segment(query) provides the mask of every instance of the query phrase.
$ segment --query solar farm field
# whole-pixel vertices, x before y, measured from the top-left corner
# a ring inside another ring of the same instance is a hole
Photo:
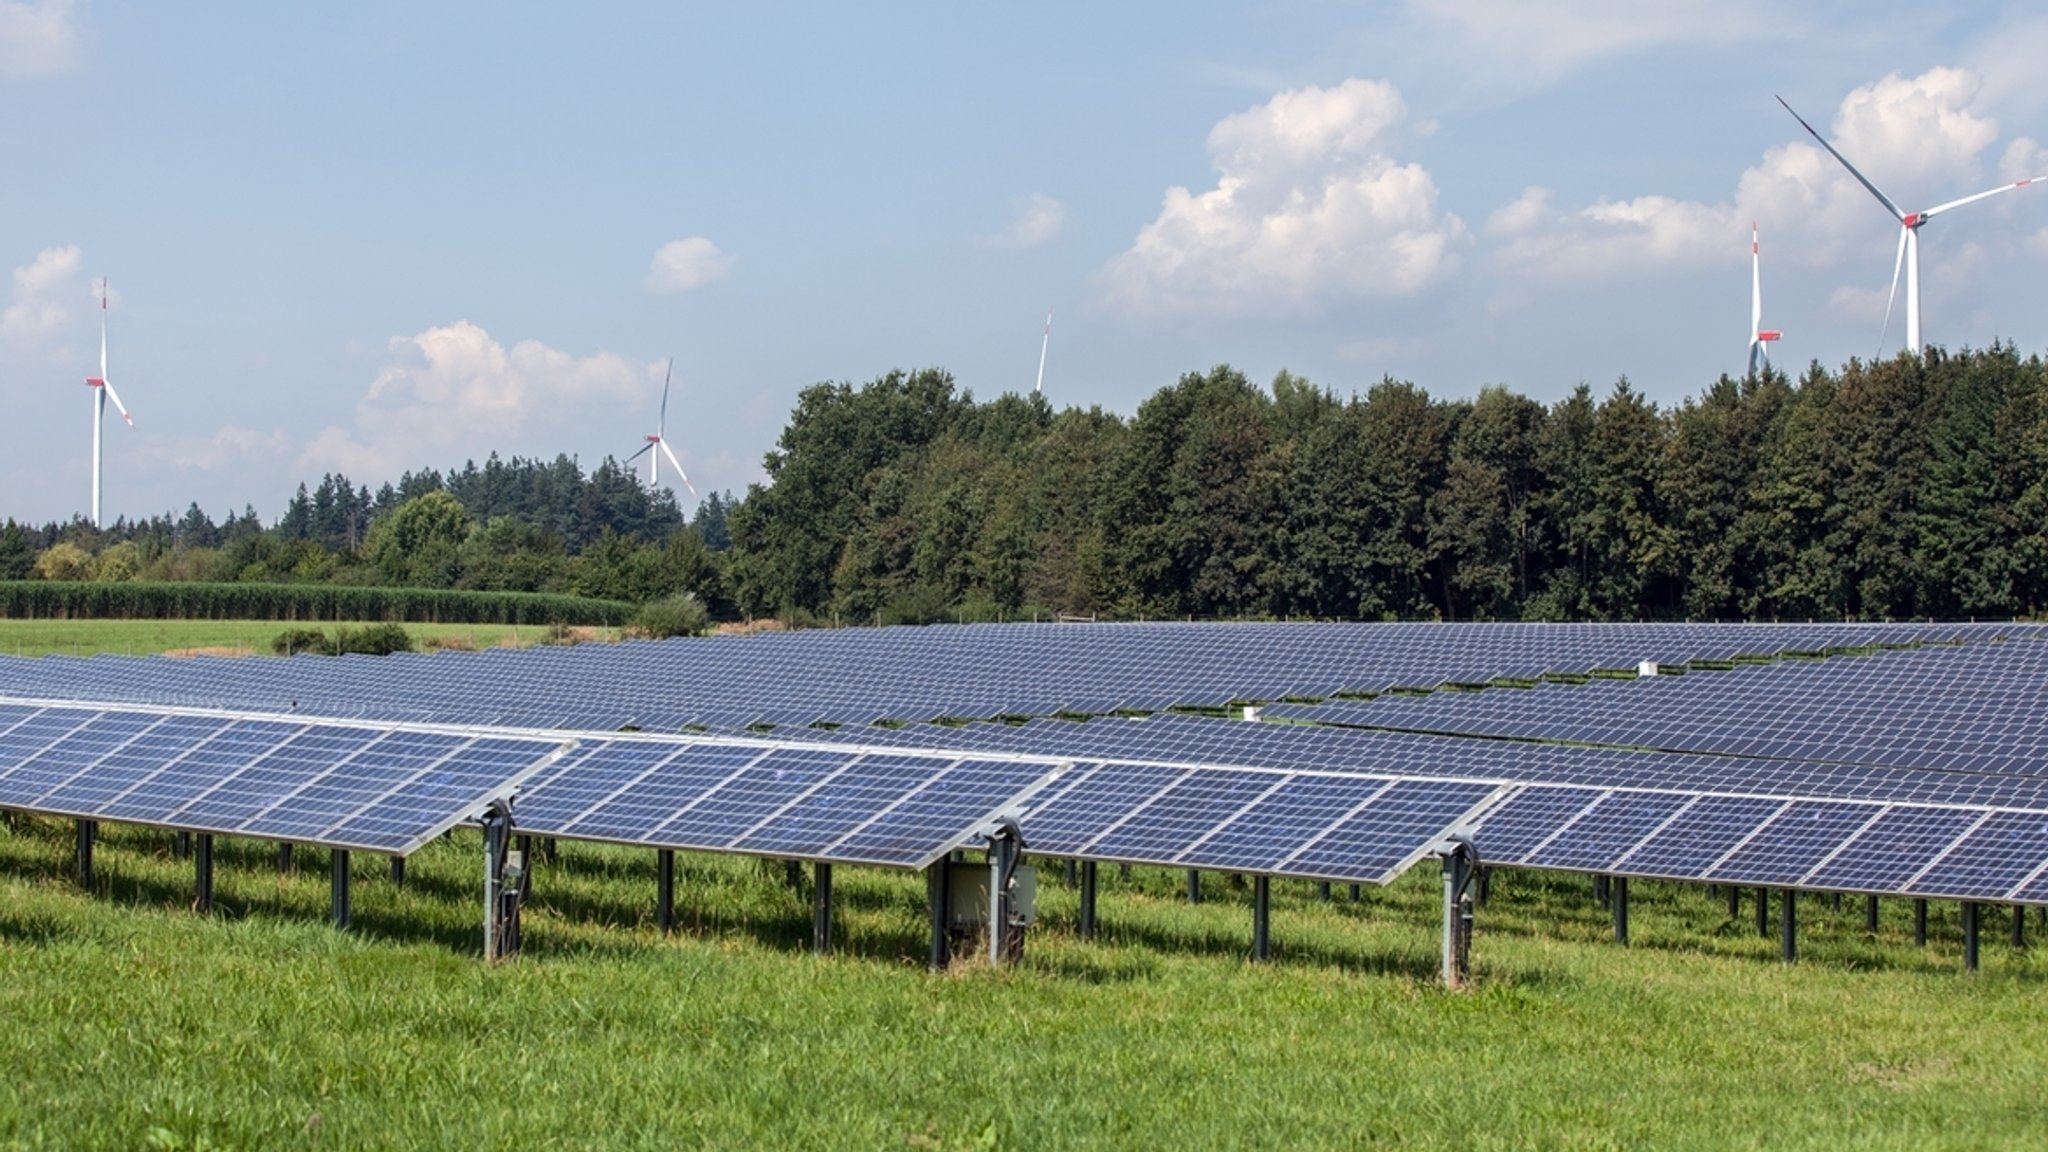
[[[1860,903],[1802,894],[1799,964],[1779,963],[1775,941],[1699,886],[1637,882],[1626,948],[1583,876],[1502,872],[1479,915],[1474,988],[1453,994],[1436,986],[1440,887],[1433,867],[1353,903],[1341,885],[1327,904],[1304,882],[1274,884],[1274,962],[1251,964],[1247,891],[1214,874],[1193,906],[1175,870],[1103,871],[1098,940],[1076,934],[1077,897],[1053,866],[1041,868],[1040,915],[1021,965],[925,971],[925,887],[914,874],[841,869],[834,957],[809,954],[810,904],[774,864],[686,853],[678,866],[676,935],[655,930],[653,853],[575,843],[537,866],[519,961],[494,967],[477,961],[479,839],[461,831],[413,856],[404,888],[392,887],[376,857],[358,856],[354,930],[328,928],[326,854],[306,849],[284,877],[268,842],[222,840],[213,914],[193,914],[191,862],[172,857],[167,834],[116,825],[103,829],[92,892],[75,887],[68,822],[23,817],[0,841],[0,1147],[1025,1147],[1776,1148],[2025,1146],[2039,1142],[2038,1087],[2048,1067],[2043,959],[1989,931],[1980,972],[1962,973],[1954,904],[1937,904],[1928,946],[1913,947],[1908,901],[1886,901],[1878,934],[1865,934]]]

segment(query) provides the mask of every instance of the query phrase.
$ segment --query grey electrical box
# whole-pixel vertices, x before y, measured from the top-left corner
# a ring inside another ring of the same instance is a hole
[[[988,888],[991,878],[991,869],[984,865],[954,864],[949,872],[949,927],[955,930],[968,931],[984,928],[988,920]],[[1012,915],[1015,922],[1027,925],[1034,921],[1037,883],[1035,869],[1028,864],[1017,866],[1012,875]]]

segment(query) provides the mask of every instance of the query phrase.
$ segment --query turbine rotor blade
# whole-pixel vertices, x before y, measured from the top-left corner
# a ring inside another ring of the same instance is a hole
[[[1940,213],[2022,187],[2046,178],[2028,178],[1942,204],[1919,213],[1919,217],[1924,220]]]
[[[113,403],[119,413],[130,427],[134,427],[134,421],[110,383],[103,379],[100,388]]]
[[[641,448],[641,449],[625,459],[622,464],[630,464],[649,452],[655,447],[656,441],[650,441]]]
[[[693,497],[697,495],[694,487],[689,480],[685,471],[673,453],[669,448],[665,440],[655,442],[659,445],[662,455],[669,459]]]
[[[668,366],[665,373],[664,386],[660,410],[660,415],[657,430],[657,435],[665,434],[665,417],[673,366],[673,357],[668,360]]]
[[[1808,132],[1819,143],[1901,222],[1909,215],[1879,189],[1780,97],[1775,98]]]
[[[1752,294],[1752,336],[1760,330],[1762,314],[1760,275],[1760,247],[1757,228],[1753,222],[1752,237],[1752,269],[1753,273]]]
[[[1881,330],[1877,356],[1881,357],[1888,332],[1889,322],[1896,299],[1899,280],[1904,263],[1910,230],[1902,225],[1898,250],[1895,260],[1895,269],[1887,304],[1884,324]]]

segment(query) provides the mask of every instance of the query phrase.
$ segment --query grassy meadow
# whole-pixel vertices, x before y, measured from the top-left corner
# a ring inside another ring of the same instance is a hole
[[[1052,864],[1041,868],[1040,918],[1021,966],[926,972],[922,879],[878,870],[839,870],[836,956],[808,954],[809,895],[786,887],[780,866],[700,855],[678,860],[679,933],[664,938],[653,925],[654,853],[563,843],[560,859],[538,863],[522,958],[495,968],[480,961],[479,841],[462,832],[419,853],[398,889],[379,858],[357,856],[354,930],[328,928],[325,854],[301,848],[295,873],[279,876],[270,844],[221,841],[215,913],[191,912],[191,870],[159,831],[106,827],[91,893],[74,884],[68,823],[24,818],[0,839],[0,1148],[765,1147],[911,1149],[1209,1147],[1559,1148],[1973,1148],[2039,1145],[2048,997],[2042,959],[2007,943],[2004,917],[1988,920],[1982,971],[1963,973],[1954,905],[1937,905],[1929,947],[1912,946],[1909,903],[1888,903],[1876,938],[1864,934],[1861,901],[1802,900],[1800,963],[1780,964],[1776,944],[1697,887],[1634,884],[1631,946],[1618,946],[1586,879],[1503,873],[1478,919],[1475,989],[1452,994],[1435,987],[1438,879],[1427,866],[1393,889],[1320,903],[1309,884],[1275,883],[1273,962],[1250,962],[1249,890],[1212,874],[1200,906],[1186,903],[1179,872],[1102,869],[1101,938],[1076,937],[1077,897]]]
[[[110,620],[0,619],[0,655],[16,656],[120,654],[141,655],[168,653],[222,655],[271,655],[271,641],[295,624],[272,620]],[[472,649],[533,644],[549,638],[546,626],[491,624],[406,624],[418,649],[441,648]],[[614,639],[617,629],[581,628],[573,630],[580,638]],[[305,624],[331,633],[336,627],[360,627],[364,624]]]

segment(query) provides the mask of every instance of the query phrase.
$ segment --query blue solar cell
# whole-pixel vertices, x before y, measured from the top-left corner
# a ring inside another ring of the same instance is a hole
[[[828,857],[919,868],[955,845],[961,834],[1043,778],[1049,766],[1039,763],[969,760],[959,763],[930,784],[827,850]]]
[[[1341,821],[1330,832],[1282,864],[1289,874],[1343,881],[1386,883],[1399,873],[1408,860],[1427,851],[1444,830],[1454,825],[1495,791],[1495,785],[1433,780],[1400,782]]]
[[[194,745],[225,729],[230,722],[216,717],[170,716],[93,765],[92,769],[43,795],[35,803],[39,811],[90,817],[103,805],[140,783]]]
[[[166,824],[181,807],[216,787],[219,783],[306,728],[306,724],[238,721],[208,742],[175,759],[102,807],[95,815],[102,819]]]
[[[1884,814],[1805,879],[1807,885],[1823,889],[1885,893],[1902,891],[1909,880],[1945,853],[1961,836],[1985,816],[1981,811],[1900,805]]]
[[[161,720],[160,716],[131,713],[106,713],[69,732],[0,772],[0,805],[29,806],[45,794],[118,749]]]
[[[1111,860],[1170,861],[1285,782],[1288,776],[1278,773],[1212,769],[1189,774],[1082,849],[1088,856]]]
[[[1074,854],[1117,821],[1186,775],[1190,769],[1140,765],[1108,764],[1089,769],[1057,798],[1033,810],[1023,828],[1031,849],[1049,855]]]
[[[1527,863],[1540,867],[1579,871],[1604,871],[1652,833],[1690,799],[1683,794],[1640,792],[1616,792],[1606,797],[1570,825],[1568,830],[1531,855]]]
[[[301,840],[317,836],[386,796],[390,792],[419,774],[424,766],[449,755],[464,743],[460,738],[443,734],[393,733],[405,740],[384,739],[366,746],[337,767],[260,811],[240,826],[242,834]],[[431,734],[432,740],[418,738]]]
[[[421,828],[432,828],[432,834],[470,814],[465,809],[485,801],[499,785],[534,767],[555,746],[528,740],[481,738],[449,755],[429,761],[420,773],[380,797],[370,809],[354,815],[321,835],[344,841],[353,841],[390,850],[391,836],[410,841],[421,837]]]
[[[854,757],[848,753],[779,750],[735,773],[688,810],[654,830],[646,839],[650,842],[724,849],[757,822],[766,819],[817,785],[845,769]]]
[[[1982,900],[2001,900],[2048,862],[2048,813],[1995,813],[1970,832],[1930,869],[1912,881],[1909,890],[1916,894]]]
[[[685,754],[688,747],[624,740],[583,745],[528,780],[516,800],[515,819],[523,826],[559,829],[668,758]]]
[[[1320,775],[1290,776],[1285,783],[1173,861],[1187,865],[1234,871],[1269,872],[1308,843],[1324,835],[1336,821],[1393,786],[1393,781],[1375,777]]]
[[[628,842],[641,841],[711,794],[743,767],[766,758],[770,751],[758,746],[693,745],[674,757],[658,744],[646,744],[649,754],[658,761],[658,769],[649,775],[628,777],[624,762],[617,769],[620,788],[632,783],[631,790],[612,794],[581,813],[555,808],[547,793],[575,785],[568,776],[534,792],[535,812],[528,813],[515,809],[515,821],[537,832]],[[845,753],[827,754],[832,763],[844,762]]]
[[[1774,886],[1796,885],[1823,860],[1852,837],[1882,811],[1881,806],[1801,802],[1787,805],[1784,810],[1758,829],[1755,837],[1740,847],[1707,874],[1710,879]]]
[[[1706,796],[1696,800],[1617,865],[1631,875],[1687,879],[1696,879],[1787,805],[1785,800],[1748,797]]]
[[[808,855],[846,836],[880,812],[907,797],[914,790],[929,782],[949,765],[939,758],[872,755],[860,758],[777,813],[764,824],[734,840],[733,850],[766,855]]]
[[[379,737],[377,730],[356,728],[315,728],[276,745],[235,774],[221,779],[216,786],[177,809],[171,816],[183,826],[232,832],[276,800],[330,771]]]
[[[1590,808],[1604,793],[1586,788],[1532,786],[1523,789],[1484,816],[1474,838],[1481,858],[1485,863],[1506,865],[1525,862],[1529,854],[1550,839],[1574,817]]]

